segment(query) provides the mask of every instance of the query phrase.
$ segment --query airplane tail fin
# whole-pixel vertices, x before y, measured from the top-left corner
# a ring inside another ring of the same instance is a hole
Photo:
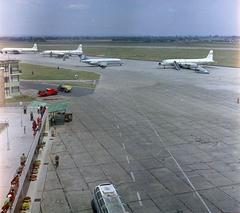
[[[206,59],[214,61],[213,60],[213,50],[210,50],[210,51],[207,57],[206,58]]]
[[[80,44],[77,49],[77,51],[83,52],[82,51],[82,44]]]
[[[83,54],[79,55],[78,55],[80,59],[80,60],[84,60],[89,59]]]
[[[34,44],[32,49],[37,50],[37,44],[36,43]]]

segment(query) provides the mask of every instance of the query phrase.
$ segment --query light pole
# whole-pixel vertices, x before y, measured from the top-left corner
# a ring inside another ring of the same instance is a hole
[[[23,127],[22,114],[22,102],[20,102],[21,110],[21,127]]]
[[[7,150],[10,150],[10,146],[9,137],[8,131],[9,121],[6,117],[5,124],[7,124]]]

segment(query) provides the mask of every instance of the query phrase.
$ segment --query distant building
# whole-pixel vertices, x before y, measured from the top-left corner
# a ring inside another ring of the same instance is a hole
[[[4,80],[5,92],[5,96],[6,98],[10,97],[19,96],[20,94],[20,86],[19,77],[22,73],[23,72],[19,70],[19,60],[0,60],[0,67],[1,71],[3,68],[4,72]]]

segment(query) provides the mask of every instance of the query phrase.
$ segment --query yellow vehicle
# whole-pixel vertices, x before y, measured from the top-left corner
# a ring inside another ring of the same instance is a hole
[[[60,91],[65,92],[65,93],[70,92],[72,91],[72,87],[68,85],[60,85],[56,88]]]

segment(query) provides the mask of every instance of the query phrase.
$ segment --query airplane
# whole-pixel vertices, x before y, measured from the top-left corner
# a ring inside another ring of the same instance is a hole
[[[165,69],[165,66],[174,66],[175,69],[179,70],[182,68],[190,69],[194,69],[197,73],[209,74],[211,72],[209,72],[199,65],[210,64],[208,63],[212,63],[216,62],[213,60],[213,50],[210,50],[210,51],[207,57],[206,58],[196,59],[168,59],[164,60],[161,62],[159,62],[159,66],[163,66]]]
[[[98,66],[102,68],[104,68],[111,64],[111,65],[115,65],[119,64],[120,66],[125,62],[120,59],[116,58],[107,58],[95,59],[91,59],[87,58],[84,54],[80,55],[79,54],[80,61],[84,63],[89,63],[87,64]]]
[[[82,44],[80,44],[76,50],[47,50],[40,53],[40,55],[46,56],[44,55],[50,55],[51,58],[54,55],[60,56],[64,56],[68,55],[66,56],[77,55],[81,55],[83,53],[82,50]]]
[[[1,53],[6,53],[4,54],[11,53],[18,54],[24,52],[36,52],[38,51],[37,46],[37,44],[34,44],[32,48],[3,48],[1,51]]]

